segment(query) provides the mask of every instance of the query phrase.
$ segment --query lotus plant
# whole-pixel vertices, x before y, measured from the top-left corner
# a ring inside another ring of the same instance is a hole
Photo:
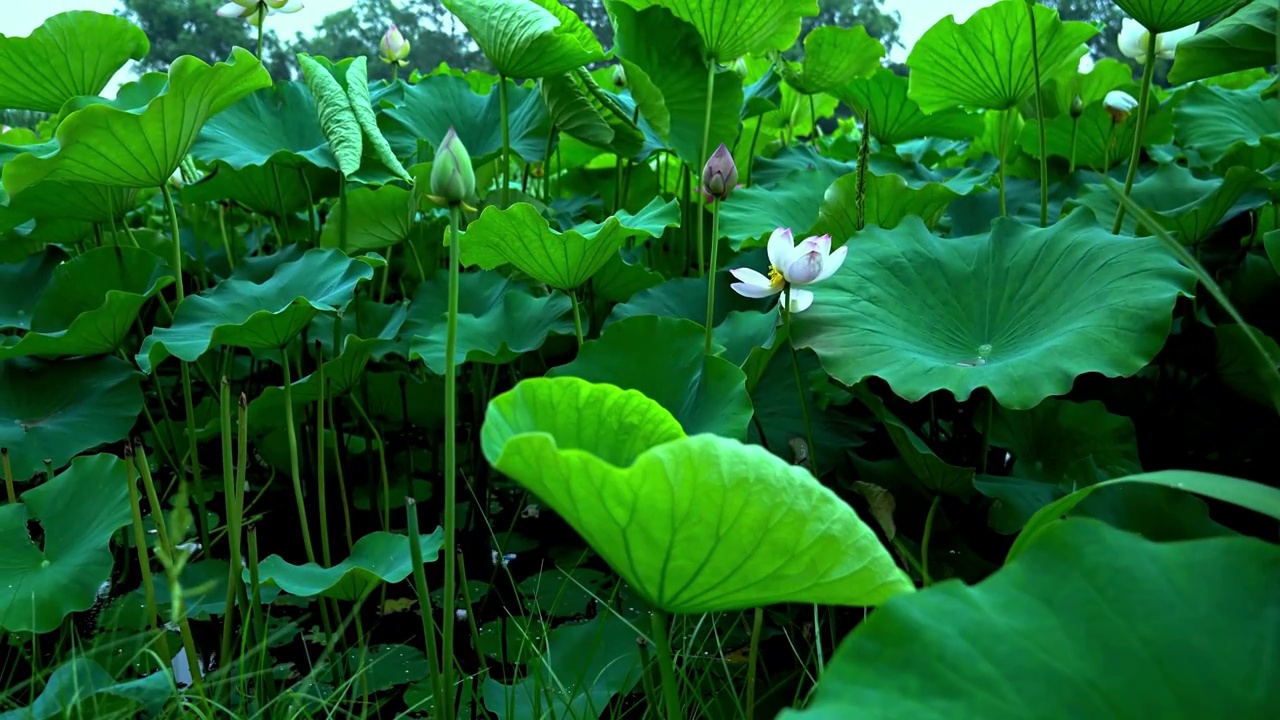
[[[1124,18],[1118,38],[1118,46],[1121,53],[1141,64],[1146,64],[1151,43],[1149,31],[1137,21],[1131,18]],[[1195,35],[1198,29],[1198,22],[1178,29],[1156,35],[1155,42],[1155,54],[1158,59],[1173,60],[1178,44]]]
[[[740,282],[733,283],[731,287],[738,294],[752,298],[763,298],[784,293],[786,311],[792,313],[802,312],[813,304],[814,294],[802,288],[830,278],[841,266],[847,257],[847,245],[831,252],[831,239],[829,235],[811,236],[795,245],[790,228],[778,228],[771,235],[767,246],[770,268],[767,276],[749,268],[734,268],[731,272]]]
[[[716,150],[707,160],[702,171],[701,183],[698,189],[711,206],[712,216],[712,230],[710,260],[710,277],[707,284],[707,296],[704,352],[709,355],[712,353],[715,284],[714,279],[718,267],[719,231],[719,214],[716,201],[726,200],[733,190],[737,188],[738,171],[732,154],[722,142]]]
[[[396,25],[392,24],[383,35],[379,44],[379,57],[384,63],[391,64],[397,69],[408,64],[407,58],[410,52],[411,47],[409,42],[398,29]]]

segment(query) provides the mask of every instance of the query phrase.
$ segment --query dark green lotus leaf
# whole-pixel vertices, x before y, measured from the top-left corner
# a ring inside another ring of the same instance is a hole
[[[1238,4],[1237,0],[1116,0],[1115,4],[1121,8],[1126,14],[1135,19],[1151,32],[1162,33],[1178,29],[1209,18]]]
[[[645,144],[645,136],[624,106],[603,90],[584,69],[579,68],[569,72],[543,77],[539,84],[542,97],[554,124],[560,131],[589,145],[625,157],[634,157]]]
[[[1280,664],[1268,661],[1280,623],[1273,601],[1280,588],[1280,548],[1252,538],[1226,538],[1159,544],[1088,519],[1072,519],[1050,527],[1014,562],[976,586],[949,581],[888,603],[856,628],[836,650],[807,710],[783,712],[779,720],[847,720],[906,717],[919,718],[980,717],[988,720],[1025,719],[1028,708],[1049,708],[1062,717],[1145,718],[1266,717],[1276,701],[1275,687],[1280,687]]]
[[[198,204],[225,200],[236,203],[255,213],[279,219],[289,218],[292,214],[305,211],[314,201],[337,194],[339,176],[336,172],[305,164],[293,167],[272,162],[265,165],[247,165],[238,170],[220,161],[214,161],[211,172],[198,182],[184,186],[181,193],[184,204]]]
[[[1255,0],[1178,44],[1173,66],[1167,75],[1170,83],[1181,84],[1247,69],[1270,67],[1276,63],[1277,4],[1272,0]]]
[[[659,285],[666,279],[661,273],[651,270],[642,262],[643,258],[631,256],[623,249],[609,259],[593,277],[592,284],[593,293],[601,300],[607,303],[619,303],[627,301],[640,291]]]
[[[6,550],[0,562],[0,628],[10,631],[50,632],[58,627],[69,613],[90,609],[96,600],[100,586],[110,579],[113,559],[109,547],[112,534],[132,521],[124,461],[106,454],[77,458],[69,468],[46,483],[21,494],[19,503],[0,505],[0,535]],[[44,531],[43,547],[32,542],[26,525],[35,520]]]
[[[1029,410],[1048,396],[1067,393],[1078,375],[1093,371],[1109,377],[1132,375],[1147,364],[1165,343],[1176,298],[1192,292],[1195,277],[1158,243],[1113,235],[1081,214],[1074,213],[1049,228],[1033,228],[1008,219],[997,219],[988,235],[942,239],[930,234],[919,219],[908,218],[892,232],[868,227],[851,248],[850,257],[830,280],[814,286],[814,307],[795,317],[795,345],[813,348],[832,377],[850,386],[872,375],[883,379],[903,398],[914,402],[937,390],[947,390],[963,401],[979,387],[987,387],[1003,407]]]
[[[184,592],[182,599],[182,609],[190,619],[205,620],[224,615],[226,610],[226,598],[229,567],[227,561],[220,559],[189,561],[183,568],[179,577],[180,585]],[[158,582],[154,587],[157,612],[163,617],[168,617],[173,610],[173,593],[168,583]],[[271,603],[279,594],[279,589],[272,586],[259,587],[259,598],[264,603]],[[145,608],[145,589],[140,587],[128,597]],[[151,525],[149,515],[144,521]]]
[[[121,440],[129,433],[142,410],[143,400],[138,372],[131,365],[115,357],[103,357],[98,359],[65,360],[52,364],[38,363],[24,357],[0,362],[0,447],[8,448],[15,480],[23,481],[45,471],[45,459],[58,469],[75,455],[104,443]]]
[[[1255,328],[1251,331],[1264,347],[1270,359],[1269,363],[1261,357],[1241,325],[1231,324],[1214,327],[1216,345],[1216,371],[1221,380],[1242,396],[1280,411],[1280,376],[1276,373],[1280,364],[1280,346],[1270,337]]]
[[[270,77],[256,58],[243,48],[234,48],[229,61],[211,66],[192,56],[180,56],[170,67],[167,91],[136,111],[125,111],[103,104],[92,105],[69,115],[58,127],[54,142],[5,163],[2,173],[4,187],[12,196],[39,182],[51,180],[85,182],[126,187],[159,187],[168,181],[194,143],[202,124],[246,95],[270,84]]]
[[[142,60],[151,48],[148,39],[140,28],[122,17],[89,11],[71,11],[53,15],[27,37],[0,37],[0,108],[30,110],[47,113],[57,113],[66,101],[78,96],[96,96],[105,88],[116,72],[130,60]]]
[[[636,215],[622,210],[600,223],[586,222],[562,233],[552,229],[545,218],[529,203],[516,203],[505,209],[491,206],[469,225],[462,237],[461,260],[464,265],[491,269],[508,263],[539,281],[563,290],[572,290],[582,285],[612,257],[629,237],[658,237],[666,227],[678,226],[680,214],[677,201],[664,202],[662,198],[655,198]]]
[[[388,338],[363,338],[348,334],[343,340],[342,350],[337,356],[324,362],[325,398],[345,395],[365,379],[369,362],[380,352],[385,354],[391,344]],[[268,386],[249,404],[250,432],[257,434],[266,434],[284,426],[284,387]],[[314,372],[296,381],[289,387],[296,413],[309,406],[313,407],[320,396],[320,373]],[[405,306],[399,305],[397,314],[402,324],[406,311]]]
[[[1083,43],[1099,31],[1086,22],[1061,22],[1056,11],[1038,4],[1029,5],[1035,14],[1037,45],[1033,50],[1030,16],[1027,3],[1000,2],[978,10],[962,24],[957,24],[953,16],[948,15],[928,29],[913,48],[907,62],[910,67],[909,96],[926,113],[962,106],[1001,110],[1012,108],[1033,95],[1036,88],[1033,63],[1028,60],[1034,50],[1038,54],[1040,71],[1045,77],[1064,64],[1072,64],[1087,51]]]
[[[448,75],[431,75],[405,89],[402,104],[382,112],[379,124],[397,156],[414,158],[414,162],[431,162],[438,144],[452,126],[477,167],[495,158],[502,149],[502,131],[499,94],[496,86],[481,94],[475,93],[465,79]],[[510,80],[505,80],[509,115],[509,138],[512,152],[528,162],[544,159],[551,122],[545,105],[536,89],[519,85]]]
[[[973,482],[976,471],[973,467],[965,467],[952,464],[939,457],[915,431],[887,408],[881,398],[869,390],[865,384],[859,384],[854,391],[855,395],[880,422],[900,456],[904,466],[923,488],[931,494],[946,494],[964,497],[974,494]]]
[[[824,167],[795,170],[775,183],[736,190],[725,202],[718,204],[720,235],[728,239],[735,250],[745,247],[763,247],[773,230],[780,227],[791,228],[794,233],[803,233],[817,225],[824,195],[838,176]]]
[[[90,223],[106,224],[120,221],[137,206],[138,189],[115,187],[86,183],[48,181],[36,184],[9,199],[9,206],[34,218],[72,219]]]
[[[609,383],[625,389],[637,390],[659,403],[674,416],[688,434],[711,433],[740,440],[745,439],[753,411],[750,398],[746,390],[746,376],[738,366],[722,357],[704,354],[704,327],[689,320],[651,316],[636,316],[612,323],[598,339],[586,343],[572,362],[549,370],[546,376],[572,375],[595,383]]]
[[[236,170],[252,166],[279,165],[282,169],[305,166],[338,171],[338,165],[320,125],[315,101],[303,82],[281,81],[245,96],[205,124],[191,150],[193,156],[206,163],[221,162]]]
[[[931,228],[937,225],[947,206],[960,195],[942,183],[928,183],[912,188],[907,180],[897,175],[881,176],[868,171],[865,175],[865,227],[894,228],[906,218],[914,216]],[[839,178],[826,190],[813,234],[830,234],[834,244],[838,245],[853,237],[857,231],[857,174],[850,174]]]
[[[400,243],[408,237],[412,229],[417,210],[411,191],[392,185],[384,185],[377,187],[360,187],[348,191],[344,205],[340,204],[328,215],[321,234],[320,246],[326,248],[340,248],[349,253],[386,248]],[[341,231],[345,220],[346,227],[346,246],[341,246]]]
[[[1271,182],[1265,175],[1246,167],[1231,167],[1223,177],[1199,178],[1185,166],[1169,164],[1158,166],[1154,172],[1142,181],[1133,185],[1131,197],[1159,220],[1160,224],[1183,244],[1195,244],[1209,237],[1221,223],[1244,212],[1258,208],[1267,203],[1268,195],[1262,188]],[[1118,204],[1114,194],[1104,185],[1090,184],[1078,197],[1077,202],[1093,214],[1100,223],[1111,222],[1116,215]],[[1128,214],[1123,230],[1128,233],[1144,236],[1152,234],[1153,228],[1139,227],[1136,219]]]
[[[48,284],[58,266],[68,258],[67,254],[58,247],[48,247],[17,262],[0,264],[0,328],[30,329],[35,308],[42,291]]]
[[[668,146],[691,167],[700,168],[705,163],[703,137],[706,116],[708,63],[702,50],[697,28],[672,14],[675,8],[653,7],[639,11],[625,3],[637,4],[632,0],[616,0],[608,3],[615,25],[614,52],[627,63],[626,68],[639,68],[649,82],[629,88],[639,107],[661,104],[669,119],[670,133],[664,137]],[[729,70],[718,70],[715,77],[710,130],[706,151],[710,152],[721,143],[732,146],[737,137],[744,98],[742,80]]]
[[[261,583],[275,585],[286,593],[299,597],[329,597],[346,601],[362,600],[381,583],[397,583],[408,577],[412,571],[410,537],[380,531],[367,534],[356,542],[349,557],[333,567],[325,568],[313,563],[294,565],[274,554],[261,561],[259,571]],[[443,541],[443,530],[438,528],[433,534],[420,536],[419,541],[424,561],[431,562],[437,558]],[[249,583],[249,571],[247,567],[244,571],[244,582]]]
[[[1123,123],[1115,124],[1100,100],[1084,108],[1081,118],[1073,119],[1068,113],[1052,117],[1045,125],[1047,155],[1070,161],[1072,157],[1072,141],[1073,125],[1075,134],[1074,158],[1077,168],[1087,168],[1100,172],[1127,163],[1136,126],[1136,112]],[[1025,124],[1017,139],[1019,147],[1033,158],[1039,159],[1039,129],[1037,120],[1032,119]],[[1153,108],[1152,113],[1158,112],[1158,108]],[[1149,143],[1152,136],[1147,135]]]
[[[832,92],[857,111],[860,116],[869,116],[870,134],[883,144],[895,144],[926,136],[957,139],[967,139],[980,134],[982,126],[981,117],[958,108],[948,108],[927,115],[922,112],[919,105],[908,97],[908,79],[898,75],[888,68],[880,68],[870,77],[857,79]]]
[[[1172,112],[1176,139],[1185,149],[1197,151],[1200,162],[1206,165],[1243,165],[1260,169],[1270,166],[1280,154],[1280,99],[1272,97],[1264,100],[1257,87],[1239,90],[1193,83]]]
[[[538,78],[561,73],[599,61],[604,58],[603,49],[591,30],[573,11],[556,0],[443,0],[443,5],[465,25],[471,37],[501,75],[519,78]]]
[[[76,657],[59,666],[44,681],[42,690],[29,707],[0,714],[2,720],[55,720],[72,717],[117,717],[158,717],[175,693],[174,680],[168,668],[137,679],[117,682],[100,663],[81,657]]]
[[[172,326],[155,329],[143,342],[136,359],[143,371],[149,373],[166,358],[172,356],[187,362],[194,361],[213,346],[226,345],[261,350],[275,350],[283,347],[319,313],[341,311],[351,300],[358,284],[371,278],[375,269],[370,263],[381,265],[382,260],[376,257],[349,258],[339,249],[311,249],[296,260],[281,264],[270,278],[261,283],[229,278],[199,295],[188,296],[177,308]]]
[[[508,363],[520,354],[540,348],[551,334],[568,335],[574,332],[570,299],[562,293],[543,295],[534,294],[527,283],[508,279],[496,272],[461,273],[456,356],[457,362]],[[409,348],[401,353],[411,359],[422,359],[433,373],[444,373],[448,282],[446,271],[440,270],[431,281],[421,286],[414,297],[399,336],[409,340]]]
[[[770,51],[784,51],[790,49],[800,32],[802,18],[819,15],[819,6],[816,0],[779,0],[763,3],[746,0],[621,0],[610,5],[612,12],[617,13],[622,1],[639,10],[654,6],[666,8],[677,18],[693,27],[701,41],[694,49],[726,64],[748,54],[764,54]]]
[[[823,26],[815,28],[807,34],[803,42],[804,56],[798,71],[787,78],[787,82],[802,93],[811,94],[822,92],[838,95],[843,88],[855,81],[870,76],[881,68],[880,61],[886,50],[879,41],[869,36],[865,26],[858,25],[850,28]]]
[[[740,366],[746,361],[752,349],[768,345],[772,337],[777,314],[756,312],[765,309],[763,301],[747,299],[731,290],[727,280],[716,284],[716,291],[713,341],[726,349],[721,356]],[[659,285],[637,292],[629,301],[616,305],[604,324],[605,328],[628,317],[650,315],[673,318],[681,318],[702,324],[706,321],[707,280],[699,278],[673,278]],[[748,316],[745,321],[740,316]]]

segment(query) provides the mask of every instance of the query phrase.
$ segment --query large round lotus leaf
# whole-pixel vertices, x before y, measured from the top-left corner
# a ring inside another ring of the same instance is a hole
[[[28,37],[0,37],[0,107],[56,114],[66,101],[78,96],[96,96],[103,90],[118,70],[128,61],[144,59],[150,48],[148,38],[142,30],[126,19],[108,14],[84,11],[62,12],[49,18]]]
[[[628,237],[657,237],[665,228],[678,225],[680,215],[677,201],[664,202],[661,198],[655,198],[636,215],[622,210],[600,223],[586,222],[562,233],[552,229],[533,205],[518,202],[505,210],[492,205],[469,225],[461,240],[461,260],[464,265],[490,269],[509,263],[539,281],[563,290],[572,290],[583,284],[615,254]]]
[[[120,440],[130,432],[144,406],[139,374],[131,365],[115,357],[103,357],[98,359],[66,360],[50,364],[38,363],[26,358],[0,361],[0,447],[8,448],[15,478],[22,481],[44,471],[46,458],[58,469],[75,455],[101,444]]]
[[[70,114],[58,127],[54,140],[3,165],[3,186],[12,196],[42,180],[78,181],[125,187],[159,187],[168,181],[194,143],[202,123],[246,95],[270,84],[270,76],[253,54],[239,47],[233,49],[229,62],[210,65],[193,56],[180,56],[169,68],[167,90],[143,107],[129,112],[104,104],[94,104]]]
[[[1194,83],[1185,93],[1173,111],[1173,121],[1177,142],[1186,149],[1194,151],[1201,164],[1230,166],[1239,164],[1264,170],[1280,152],[1280,98],[1264,98],[1257,87],[1240,90]]]
[[[795,317],[795,345],[813,348],[832,377],[850,386],[870,376],[882,378],[903,398],[914,402],[937,390],[947,390],[963,401],[979,387],[987,387],[1001,406],[1028,410],[1046,397],[1069,392],[1077,375],[1094,372],[1110,377],[1131,375],[1147,364],[1161,348],[1171,327],[1171,312],[1178,295],[1191,295],[1196,278],[1156,241],[1113,235],[1080,212],[1043,230],[1002,218],[994,222],[990,234],[946,239],[931,235],[917,218],[907,218],[894,232],[868,228],[851,248],[849,259],[830,280],[814,286],[815,300],[811,309]]]
[[[1237,11],[1179,43],[1173,65],[1167,74],[1170,84],[1179,85],[1193,81],[1243,70],[1268,67],[1276,63],[1277,3],[1261,0],[1248,3]]]
[[[113,565],[109,542],[115,531],[131,522],[131,510],[125,465],[119,458],[107,454],[77,458],[68,469],[46,483],[22,494],[19,503],[0,505],[0,540],[6,552],[0,554],[0,630],[44,632],[56,629],[66,615],[92,607],[101,585],[109,579]],[[32,542],[27,522],[37,521],[44,532],[43,547]]]
[[[1238,0],[1114,0],[1116,4],[1127,14],[1153,32],[1162,33],[1181,28],[1203,20],[1239,4]]]
[[[143,342],[136,359],[143,372],[149,372],[169,355],[190,363],[216,344],[263,350],[282,348],[320,312],[341,310],[350,302],[359,283],[372,278],[373,268],[366,258],[350,259],[339,249],[311,249],[295,260],[281,264],[265,283],[228,279],[199,295],[188,296],[178,307],[171,326],[154,330]]]
[[[1047,530],[1014,562],[974,587],[953,580],[893,601],[873,613],[846,638],[829,662],[808,709],[784,712],[779,720],[856,720],[877,718],[1020,720],[1031,717],[1138,719],[1145,718],[1267,718],[1280,702],[1280,664],[1275,661],[1275,640],[1280,634],[1280,616],[1274,600],[1280,593],[1280,548],[1252,538],[1230,538],[1159,544],[1088,519],[1071,519]]]
[[[293,565],[277,555],[266,557],[259,565],[260,583],[274,585],[287,593],[300,597],[324,596],[346,601],[359,601],[381,583],[397,583],[408,577],[414,568],[411,558],[410,537],[386,532],[374,532],[361,537],[355,544],[349,557],[333,567],[326,568],[314,563]],[[443,530],[438,528],[432,535],[421,535],[419,541],[424,561],[431,562],[437,558],[443,541]],[[250,580],[249,569],[245,568],[243,579],[247,584]]]
[[[914,587],[876,537],[852,509],[802,467],[791,465],[761,447],[707,434],[686,437],[674,416],[639,392],[569,377],[527,379],[489,403],[481,438],[484,455],[501,472],[516,480],[558,513],[644,598],[669,612],[692,613],[737,609],[782,602],[796,602],[862,606],[875,605]]]
[[[981,134],[983,125],[981,116],[956,108],[942,109],[927,115],[922,112],[919,105],[908,97],[909,80],[887,68],[880,68],[871,77],[854,80],[834,93],[869,120],[870,134],[883,144],[891,145],[926,136],[955,139],[967,139]]]
[[[58,266],[49,283],[41,292],[30,322],[30,331],[20,337],[9,336],[0,341],[0,359],[29,355],[54,356],[80,356],[114,352],[131,330],[143,304],[174,281],[172,270],[154,253],[134,247],[104,247],[90,250]]]
[[[824,26],[815,28],[804,38],[804,57],[798,74],[788,78],[790,84],[801,92],[812,94],[822,92],[837,94],[851,82],[872,75],[876,70],[881,69],[880,60],[886,51],[879,41],[869,36],[865,26],[859,25],[851,28]]]
[[[408,190],[394,185],[385,185],[377,187],[362,186],[348,190],[344,203],[339,203],[328,215],[321,233],[320,247],[339,248],[353,254],[359,251],[386,248],[400,243],[408,237],[413,228],[417,210],[412,193]],[[341,246],[344,228],[346,235],[346,246]]]
[[[443,5],[465,25],[471,37],[502,76],[518,78],[537,78],[565,72],[604,59],[603,49],[591,30],[574,12],[557,0],[443,0]]]
[[[802,18],[819,15],[818,0],[771,0],[767,2],[752,0],[617,0],[640,10],[653,6],[666,8],[681,20],[689,23],[695,27],[708,54],[713,58],[727,64],[742,56],[790,49],[800,33]]]
[[[337,196],[340,176],[336,171],[308,165],[290,167],[272,162],[265,165],[247,165],[237,170],[223,162],[215,160],[211,164],[212,170],[199,181],[183,186],[181,194],[183,204],[200,204],[226,200],[239,204],[251,212],[279,219],[290,218],[292,214],[306,211],[312,203],[324,197]],[[340,203],[333,212],[338,212],[342,207]]]
[[[1000,110],[1014,107],[1031,96],[1036,88],[1033,64],[1029,59],[1033,51],[1030,16],[1026,2],[998,2],[977,11],[964,24],[957,24],[949,14],[927,30],[913,48],[907,62],[911,69],[909,95],[926,114],[958,105]],[[1087,22],[1061,22],[1056,11],[1034,3],[1031,8],[1035,15],[1040,73],[1045,77],[1065,63],[1073,63],[1087,51],[1083,43],[1099,31]]]
[[[599,339],[591,341],[582,346],[575,360],[548,372],[549,378],[564,375],[579,377],[594,383],[607,383],[638,391],[662,405],[677,419],[687,434],[709,433],[744,440],[753,412],[751,400],[746,390],[746,376],[740,368],[724,358],[704,353],[705,328],[690,320],[645,315],[628,318],[609,325]]]
[[[261,166],[274,163],[282,167],[311,166],[337,171],[338,165],[319,123],[315,101],[304,83],[293,81],[282,81],[247,95],[205,124],[191,150],[193,156],[204,162],[220,161],[237,170],[251,166]]]
[[[914,187],[903,177],[892,174],[884,175],[869,172],[862,174],[865,182],[863,208],[865,227],[894,228],[907,217],[917,217],[931,228],[937,224],[946,208],[959,194],[945,184],[933,182],[927,182]],[[829,234],[836,245],[840,244],[857,234],[857,204],[858,174],[850,174],[841,177],[826,189],[812,234]]]

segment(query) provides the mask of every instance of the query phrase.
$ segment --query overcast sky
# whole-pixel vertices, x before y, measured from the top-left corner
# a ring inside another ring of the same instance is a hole
[[[42,0],[35,2],[24,0],[0,0],[3,9],[0,13],[0,34],[8,36],[25,36],[51,15],[70,10],[91,10],[108,13],[120,8],[119,0]],[[948,14],[955,14],[957,21],[962,21],[979,8],[992,4],[997,0],[885,0],[884,6],[888,10],[898,10],[901,16],[900,37],[908,49],[935,21]],[[307,33],[326,15],[350,6],[354,0],[304,0],[306,8],[297,14],[271,16],[268,26],[285,37],[292,37],[295,32]],[[896,60],[905,60],[906,53],[900,50],[894,54]]]

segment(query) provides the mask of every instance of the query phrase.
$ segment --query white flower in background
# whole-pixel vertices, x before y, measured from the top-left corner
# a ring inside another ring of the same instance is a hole
[[[812,292],[799,288],[829,279],[839,268],[847,256],[847,245],[831,253],[831,239],[829,235],[815,236],[803,239],[798,245],[794,244],[792,232],[787,228],[779,228],[771,234],[767,248],[770,265],[768,277],[750,268],[735,268],[730,271],[739,281],[731,285],[732,289],[741,295],[754,298],[770,297],[787,289],[789,298],[788,312],[802,312],[812,304],[814,297]]]
[[[1104,97],[1103,105],[1115,123],[1123,122],[1133,110],[1137,108],[1140,103],[1134,97],[1123,91],[1113,90]]]
[[[1091,54],[1087,53],[1079,59],[1077,70],[1078,74],[1088,74],[1092,72],[1096,64]]]
[[[257,25],[264,10],[266,15],[273,15],[278,13],[291,14],[302,10],[304,6],[301,0],[232,0],[219,8],[215,13],[219,16],[229,18],[243,18],[252,25]]]
[[[1124,18],[1118,38],[1119,51],[1127,57],[1134,59],[1145,65],[1149,39],[1149,31],[1133,18]],[[1156,35],[1156,54],[1159,59],[1173,60],[1178,43],[1195,35],[1198,29],[1198,22],[1188,26]]]

